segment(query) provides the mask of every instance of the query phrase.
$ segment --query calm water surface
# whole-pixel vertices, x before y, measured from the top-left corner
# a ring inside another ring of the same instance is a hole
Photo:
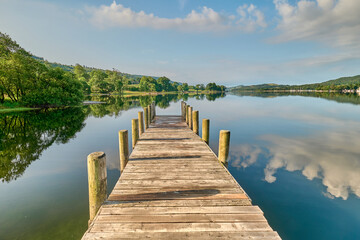
[[[217,153],[218,135],[220,129],[231,129],[231,142],[229,164],[229,170],[251,198],[254,204],[260,206],[273,229],[277,231],[283,239],[360,239],[360,98],[352,95],[312,95],[306,94],[302,96],[263,94],[238,94],[240,95],[184,97],[188,103],[200,112],[200,118],[211,118],[210,146]],[[157,103],[157,114],[180,114],[180,100],[182,96],[169,95],[165,96],[133,98],[129,99],[115,98],[100,99],[108,102],[108,104],[45,112],[31,112],[0,115],[0,239],[79,239],[87,228],[88,210],[86,156],[93,151],[104,151],[107,155],[108,187],[109,193],[119,176],[119,161],[117,131],[121,129],[131,129],[131,119],[137,117],[137,112],[154,99]]]

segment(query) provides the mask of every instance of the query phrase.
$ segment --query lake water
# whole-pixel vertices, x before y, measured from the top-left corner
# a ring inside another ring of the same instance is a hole
[[[251,198],[254,205],[259,205],[272,227],[284,239],[360,239],[360,97],[353,95],[328,95],[305,94],[301,96],[284,94],[247,94],[185,97],[186,102],[200,112],[200,118],[210,118],[210,147],[217,153],[218,134],[221,129],[231,130],[231,141],[229,163],[229,170]],[[119,177],[118,129],[131,129],[131,119],[137,117],[137,112],[153,100],[157,103],[157,114],[180,114],[180,101],[183,96],[168,95],[166,96],[133,98],[125,99],[119,98],[92,99],[109,102],[107,104],[45,112],[28,112],[0,115],[0,239],[80,239],[87,227],[88,215],[88,199],[86,157],[90,152],[103,151],[107,154],[108,190],[109,193]]]

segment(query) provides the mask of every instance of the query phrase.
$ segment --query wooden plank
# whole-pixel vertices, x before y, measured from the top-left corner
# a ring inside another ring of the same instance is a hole
[[[127,167],[126,167],[123,173],[124,174],[128,172],[141,173],[150,173],[148,172],[158,173],[160,174],[166,172],[179,172],[179,169],[173,168],[174,167],[155,168],[139,168],[127,169]],[[224,172],[224,169],[215,167],[217,168],[182,168],[181,171],[185,171],[190,172],[196,174],[201,174],[205,172],[214,172],[212,173],[220,172]]]
[[[161,200],[182,199],[246,199],[248,198],[246,194],[216,194],[212,195],[206,194],[191,194],[177,193],[171,192],[173,193],[160,194],[156,193],[136,194],[111,194],[108,199],[110,201],[128,201],[149,200]]]
[[[166,215],[152,215],[150,219],[148,215],[99,215],[97,219],[97,223],[199,223],[203,222],[205,223],[212,222],[216,223],[233,222],[266,222],[266,220],[262,214],[170,214]]]
[[[136,230],[136,232],[188,232],[211,231],[270,231],[272,230],[269,225],[265,222],[244,222],[222,223],[162,223],[160,224],[154,223],[101,223],[95,222],[89,232],[133,232]]]
[[[209,147],[195,134],[186,125],[179,116],[157,116],[155,120],[141,137],[131,154],[127,165],[106,202],[102,205],[96,217],[82,239],[201,239],[280,239],[277,233],[272,230],[259,207],[251,205],[251,201],[243,190],[219,161]]]
[[[150,215],[155,214],[167,214],[186,213],[190,214],[201,213],[222,213],[255,214],[263,214],[260,208],[256,206],[202,206],[198,207],[172,207],[171,208],[167,207],[143,207],[121,208],[111,208],[107,207],[100,210],[100,214],[115,214],[120,215],[118,214],[130,215],[128,214],[137,215],[142,215],[146,214]]]
[[[152,188],[143,188],[145,189],[133,188],[125,189],[118,186],[115,186],[115,187],[112,192],[112,194],[125,194],[146,193],[171,193],[173,192],[179,194],[179,193],[198,194],[200,193],[205,194],[223,194],[240,193],[244,193],[243,189],[237,188],[220,188],[212,189],[204,188],[200,186],[196,188],[178,188],[174,187],[160,188],[156,187]]]
[[[136,207],[134,206],[141,207],[192,207],[209,206],[207,207],[214,206],[252,206],[250,199],[210,199],[212,200],[204,199],[175,199],[173,200],[168,200],[146,201],[109,201],[104,203],[103,208],[117,208]]]
[[[231,177],[226,175],[222,176],[217,176],[216,173],[204,173],[204,176],[192,174],[189,174],[184,176],[180,174],[174,173],[174,175],[169,174],[165,175],[162,175],[151,173],[148,175],[143,174],[139,173],[135,174],[126,174],[122,175],[120,179],[123,180],[175,180],[173,179],[182,180],[215,180],[221,177],[224,179],[232,180]]]
[[[280,238],[276,232],[272,231],[266,231],[262,232],[258,231],[245,232],[215,232],[207,231],[205,232],[169,232],[165,233],[157,232],[159,233],[147,232],[122,232],[120,233],[116,232],[108,233],[100,232],[102,233],[94,232],[89,233],[82,239],[87,240],[95,240],[106,239],[110,240],[139,239],[173,240],[194,239],[198,240],[207,239],[214,239],[218,240],[223,239],[246,240],[280,240]]]

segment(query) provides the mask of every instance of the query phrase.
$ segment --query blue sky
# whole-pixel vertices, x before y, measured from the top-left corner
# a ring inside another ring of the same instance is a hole
[[[116,0],[118,1],[84,0],[73,1],[67,0],[0,0],[0,31],[8,34],[27,50],[50,61],[73,65],[77,63],[88,66],[110,69],[115,68],[123,72],[156,76],[167,76],[173,80],[193,84],[200,83],[215,82],[229,86],[263,83],[294,84],[318,82],[340,77],[360,74],[360,40],[360,1],[348,0],[228,0],[224,1],[214,0],[201,1],[179,0]]]

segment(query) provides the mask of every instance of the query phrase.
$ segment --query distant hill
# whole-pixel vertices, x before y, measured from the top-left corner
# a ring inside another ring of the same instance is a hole
[[[73,72],[75,66],[71,65],[60,64],[60,63],[49,62],[43,58],[35,56],[32,57],[43,63],[50,65],[50,66],[55,68],[58,67],[63,69],[66,71],[68,71]],[[138,84],[141,77],[145,76],[144,75],[140,75],[124,73],[121,73],[121,75],[125,76],[132,81],[131,82],[131,83],[136,84]],[[103,69],[96,68],[85,66],[83,66],[86,71],[89,72],[90,72],[94,70],[99,70],[106,71]],[[154,78],[154,79],[158,79],[160,77],[156,77],[150,76]]]
[[[355,75],[357,76],[347,77],[343,77],[333,80],[326,81],[320,84],[328,85],[332,85],[332,84],[336,85],[349,84],[360,84],[360,75]]]
[[[298,85],[289,85],[267,84],[249,85],[247,86],[241,85],[227,89],[230,91],[260,91],[283,90],[334,90],[355,89],[360,88],[360,75],[350,77],[344,77],[319,83],[308,84]]]

